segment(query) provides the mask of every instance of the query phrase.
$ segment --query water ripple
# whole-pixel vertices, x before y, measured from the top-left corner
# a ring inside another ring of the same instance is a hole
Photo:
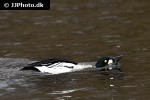
[[[49,94],[66,94],[74,92],[79,91],[85,90],[87,88],[82,88],[78,89],[74,89],[68,90],[58,91],[54,91],[51,93]]]

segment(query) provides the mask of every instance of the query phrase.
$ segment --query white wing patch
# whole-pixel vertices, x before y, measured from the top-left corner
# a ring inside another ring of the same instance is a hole
[[[43,66],[45,65],[41,66],[37,66],[35,67],[43,73],[45,72],[53,74],[57,74],[69,72],[78,71],[86,68],[90,68],[93,66],[91,65],[80,64],[76,65],[72,63],[60,62],[62,63],[56,63],[49,66]]]
[[[63,62],[64,63],[60,62],[62,63],[56,63],[49,66],[36,66],[37,69],[44,73],[45,72],[47,72],[53,74],[57,74],[69,72],[73,71],[73,70],[76,65],[71,63],[67,63]]]

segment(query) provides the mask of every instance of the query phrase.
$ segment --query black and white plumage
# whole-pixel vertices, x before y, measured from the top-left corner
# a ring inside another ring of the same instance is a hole
[[[45,60],[38,62],[32,63],[21,69],[22,70],[29,70],[38,71],[43,73],[45,72],[53,74],[57,74],[69,72],[75,71],[83,69],[93,67],[91,66],[85,66],[81,64],[81,65],[75,62],[67,60],[57,59],[47,59],[49,60]]]
[[[88,68],[93,68],[91,67],[97,68],[102,71],[105,70],[121,69],[120,68],[118,61],[122,58],[122,54],[121,56],[112,57],[108,57],[110,56],[100,58],[96,63],[95,66],[94,66],[90,64],[81,63],[77,63],[72,61],[59,59],[50,59],[38,62],[32,63],[25,67],[20,70],[31,70],[40,72],[44,73],[46,72],[52,74],[57,74],[71,72],[80,70]]]

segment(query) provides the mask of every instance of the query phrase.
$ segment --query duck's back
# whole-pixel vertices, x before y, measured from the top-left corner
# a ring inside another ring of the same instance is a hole
[[[21,69],[22,70],[30,70],[42,72],[47,72],[51,71],[52,72],[56,70],[57,72],[62,71],[62,72],[66,70],[68,71],[74,67],[74,65],[77,65],[78,63],[72,61],[61,59],[46,59],[48,60],[43,60],[43,61],[32,63]]]

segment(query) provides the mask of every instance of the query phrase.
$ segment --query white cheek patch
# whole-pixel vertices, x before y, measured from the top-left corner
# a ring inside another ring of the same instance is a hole
[[[113,62],[113,60],[111,58],[108,62],[108,64],[112,64]]]

